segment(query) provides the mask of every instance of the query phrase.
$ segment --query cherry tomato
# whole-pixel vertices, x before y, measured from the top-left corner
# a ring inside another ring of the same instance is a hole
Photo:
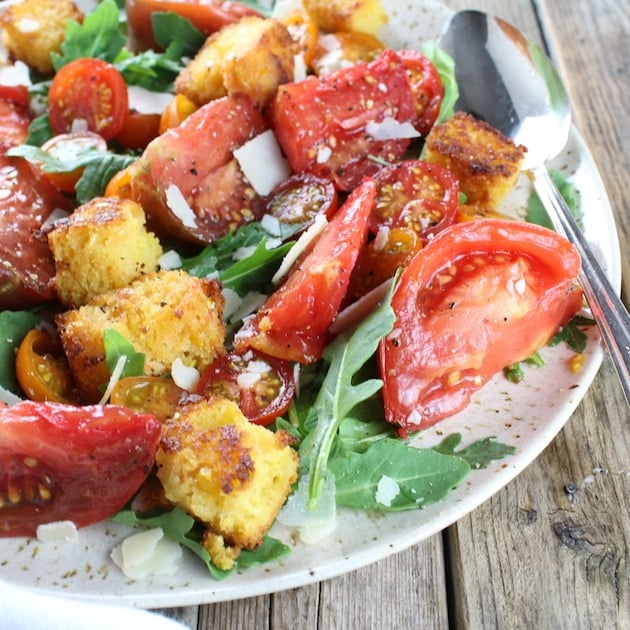
[[[417,50],[406,49],[399,53],[406,67],[411,85],[415,96],[416,108],[416,116],[415,127],[423,136],[429,133],[438,116],[444,94],[444,88],[437,70],[431,61]]]
[[[160,126],[161,114],[149,114],[141,113],[133,110],[128,112],[121,129],[114,138],[115,142],[125,149],[138,150],[144,149],[160,132]]]
[[[178,126],[170,129],[150,143],[132,170],[131,186],[132,198],[143,206],[152,230],[200,244],[211,243],[236,227],[255,218],[256,195],[233,155],[233,151],[265,129],[264,120],[252,100],[244,95],[214,100],[198,109]]]
[[[383,397],[387,421],[399,426],[401,434],[426,427],[463,409],[476,391],[505,366],[521,361],[543,346],[581,307],[582,299],[576,280],[580,265],[579,255],[573,245],[552,231],[525,222],[494,219],[480,219],[476,221],[455,224],[442,231],[421,250],[402,273],[392,298],[392,307],[396,315],[395,328],[379,345],[379,365],[384,382]]]
[[[30,100],[28,89],[25,85],[0,85],[0,100],[3,100],[11,102],[23,108],[29,108]]]
[[[110,404],[124,406],[138,412],[149,413],[162,420],[172,417],[180,401],[186,392],[175,384],[173,380],[165,377],[152,376],[124,377],[115,384],[111,393]]]
[[[0,309],[15,310],[35,305],[54,298],[55,292],[51,282],[55,272],[54,262],[46,237],[42,232],[42,227],[55,209],[70,210],[70,201],[48,181],[41,171],[23,159],[0,156],[0,248]]]
[[[40,403],[24,401],[10,407],[0,407],[0,536],[27,536],[35,534],[38,525],[61,520],[71,520],[78,526],[85,526],[110,517],[127,503],[142,484],[152,469],[162,427],[153,415],[135,413],[125,407],[109,406],[92,406],[78,407],[56,403]]]
[[[231,352],[216,359],[202,374],[197,391],[201,395],[205,397],[219,396],[236,402],[245,416],[252,422],[266,426],[285,413],[290,404],[295,392],[295,384],[293,368],[289,362],[248,350],[243,353]]]
[[[88,130],[97,133],[107,140],[114,138],[122,129],[128,113],[128,96],[126,83],[119,71],[112,65],[99,59],[91,58],[81,58],[70,62],[59,70],[53,78],[48,94],[50,123],[55,133],[59,134],[76,131],[75,124],[84,120]]]
[[[348,198],[302,260],[297,262],[286,281],[266,301],[253,318],[248,319],[237,333],[234,340],[234,346],[237,351],[244,352],[250,347],[269,355],[302,363],[310,363],[319,359],[329,338],[328,329],[336,316],[347,291],[351,274],[366,237],[369,217],[376,192],[374,182],[367,178]]]
[[[319,214],[325,214],[330,220],[338,208],[338,195],[333,183],[329,180],[308,174],[298,174],[290,177],[278,184],[270,194],[261,200],[263,209],[261,214],[268,214],[277,218],[283,224],[301,224],[306,228],[315,218]]]
[[[378,161],[394,162],[401,157],[409,145],[410,138],[378,140],[368,130],[368,124],[381,124],[385,118],[393,118],[399,123],[412,123],[416,116],[415,99],[407,75],[406,68],[398,54],[387,49],[375,60],[339,70],[322,77],[309,76],[306,80],[282,85],[268,107],[268,116],[277,138],[294,172],[307,172],[333,180],[338,189],[346,191],[354,189],[364,176],[373,174],[381,167]]]
[[[10,148],[24,143],[28,136],[28,129],[31,121],[31,117],[28,110],[28,102],[25,104],[18,102],[10,95],[3,96],[0,93],[0,154],[3,155]]]
[[[336,63],[346,65],[361,62],[368,62],[374,59],[386,46],[375,36],[367,33],[355,31],[340,31],[325,35],[326,40],[319,40],[312,63],[313,71],[319,75],[327,74],[327,68],[332,61],[333,67]],[[322,46],[322,41],[329,43],[334,42],[334,48]]]
[[[305,64],[307,68],[311,68],[315,57],[317,47],[319,31],[317,24],[309,12],[304,9],[294,9],[279,19],[286,26],[290,36],[297,46],[297,52],[302,55]]]
[[[103,137],[93,132],[82,132],[66,133],[55,135],[44,143],[41,148],[52,156],[61,160],[73,158],[80,154],[92,149],[103,151],[107,151],[107,144]],[[48,180],[60,190],[69,194],[74,194],[76,184],[83,173],[84,168],[78,168],[68,172],[43,172]]]
[[[151,18],[153,12],[172,12],[176,13],[192,22],[195,27],[207,35],[219,30],[224,26],[235,22],[246,15],[261,15],[257,11],[238,2],[215,0],[126,0],[125,7],[132,45],[135,50],[157,49],[158,47],[154,39]]]
[[[31,329],[20,344],[16,357],[16,373],[18,381],[22,389],[29,399],[40,402],[78,403],[78,397],[73,378],[60,341],[43,330]]]
[[[183,94],[176,94],[167,106],[161,116],[159,126],[159,133],[161,134],[171,128],[176,127],[181,124],[184,120],[198,109],[197,104]]]
[[[131,183],[133,174],[137,168],[136,163],[131,163],[112,177],[107,184],[104,193],[104,197],[119,197],[127,199],[132,199]]]

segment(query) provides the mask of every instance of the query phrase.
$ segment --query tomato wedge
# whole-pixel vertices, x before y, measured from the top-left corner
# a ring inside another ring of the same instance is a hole
[[[476,391],[505,366],[521,361],[546,344],[554,333],[582,307],[582,297],[576,280],[580,264],[579,255],[573,245],[552,231],[524,222],[494,219],[481,219],[477,221],[454,224],[440,233],[417,254],[401,275],[392,299],[396,320],[394,331],[383,340],[379,347],[379,363],[384,384],[383,395],[387,421],[399,426],[401,434],[427,427],[463,409]]]
[[[123,407],[111,406],[94,406],[78,407],[56,403],[40,403],[25,400],[12,407],[0,407],[0,536],[26,536],[35,534],[38,525],[61,520],[71,520],[78,526],[85,526],[107,518],[124,506],[138,489],[151,471],[161,433],[161,425],[153,415],[135,413]]]
[[[246,321],[235,336],[234,347],[239,352],[245,352],[250,347],[271,356],[302,363],[311,363],[321,358],[323,349],[330,337],[328,330],[335,317],[346,294],[351,274],[366,237],[369,217],[376,192],[375,183],[367,178],[348,198],[304,257],[296,263],[287,280],[266,301],[256,315]]]
[[[128,114],[128,96],[126,82],[118,70],[112,65],[102,60],[93,58],[80,58],[66,64],[55,74],[48,92],[49,118],[54,132],[58,134],[76,131],[75,125],[83,121],[88,130],[100,134],[106,141],[114,138],[122,129]]]
[[[180,400],[188,393],[174,383],[173,379],[157,376],[138,376],[134,377],[126,377],[118,380],[111,392],[110,403],[114,405],[121,405],[142,413],[150,413],[163,421],[173,416]]]
[[[25,142],[28,135],[28,129],[31,119],[28,108],[28,92],[25,104],[18,91],[14,94],[5,87],[0,85],[0,154],[4,154],[9,149]]]
[[[242,412],[251,422],[267,426],[286,412],[295,393],[295,383],[293,367],[289,362],[248,350],[244,353],[231,352],[218,358],[202,373],[197,392],[205,397],[220,396],[232,400],[238,404]]]

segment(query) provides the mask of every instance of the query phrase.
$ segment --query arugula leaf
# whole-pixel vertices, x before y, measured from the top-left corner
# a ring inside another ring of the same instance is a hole
[[[501,459],[516,452],[516,448],[496,441],[493,437],[480,439],[467,447],[458,451],[455,450],[461,442],[462,436],[458,432],[447,437],[438,445],[432,450],[445,455],[455,455],[466,461],[472,469],[486,468],[492,461]]]
[[[568,344],[571,349],[578,353],[584,352],[587,346],[588,338],[586,334],[580,329],[583,327],[595,326],[595,320],[578,315],[571,319],[553,338],[550,343],[551,347],[557,345],[563,341]]]
[[[355,508],[391,511],[417,509],[442,500],[470,473],[471,468],[463,457],[443,454],[431,449],[417,449],[396,438],[386,438],[375,443],[363,453],[348,453],[343,457],[331,458],[329,468],[335,478],[337,504]],[[394,491],[383,493],[380,485],[384,483]]]
[[[27,311],[0,311],[0,386],[18,395],[21,390],[15,374],[15,352],[24,337],[29,330],[35,327],[40,320],[33,312]]]
[[[557,170],[551,170],[550,175],[554,183],[567,204],[577,222],[581,220],[581,204],[579,192],[575,185],[565,179],[561,172]],[[537,194],[533,192],[528,201],[526,217],[526,221],[532,223],[540,225],[549,229],[553,229],[553,226],[544,207]]]
[[[453,58],[443,50],[438,47],[435,41],[430,40],[424,43],[420,51],[433,63],[438,73],[444,87],[444,94],[437,119],[436,124],[446,121],[454,115],[455,106],[459,97],[459,89],[456,81],[455,72],[455,64]]]
[[[187,19],[173,12],[154,12],[151,16],[152,28],[154,37],[159,46],[166,51],[168,58],[179,59],[183,57],[193,57],[205,41],[206,36]]]
[[[111,375],[120,358],[125,356],[125,364],[121,374],[121,378],[132,376],[139,376],[144,374],[145,354],[136,352],[133,346],[124,336],[114,329],[110,328],[105,330],[103,337],[106,357],[106,362]]]
[[[372,378],[356,383],[354,377],[375,352],[381,338],[390,332],[394,326],[395,316],[390,306],[391,290],[386,299],[367,317],[358,325],[352,334],[348,332],[339,335],[325,350],[324,357],[329,363],[329,367],[310,414],[307,420],[307,428],[311,430],[300,446],[300,455],[304,457],[310,469],[309,484],[309,507],[314,508],[319,501],[330,455],[341,423],[359,403],[376,393],[382,386],[382,379]]]

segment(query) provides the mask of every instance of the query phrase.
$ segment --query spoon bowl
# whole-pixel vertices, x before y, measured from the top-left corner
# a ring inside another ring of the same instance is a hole
[[[547,56],[539,46],[524,36],[517,28],[503,20],[479,11],[469,10],[455,13],[444,27],[438,45],[453,58],[459,93],[456,108],[485,121],[519,144],[528,148],[523,166],[543,204],[555,229],[573,242],[582,258],[582,267],[579,278],[583,291],[619,378],[626,400],[630,406],[630,315],[606,276],[563,198],[553,182],[545,166],[547,160],[557,155],[566,145],[571,127],[571,112],[567,93],[558,74]]]

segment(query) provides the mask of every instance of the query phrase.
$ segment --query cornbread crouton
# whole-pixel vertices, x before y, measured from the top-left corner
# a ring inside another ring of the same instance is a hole
[[[356,31],[376,35],[382,26],[387,23],[388,18],[380,0],[303,0],[304,6],[314,19],[321,30],[329,32],[342,31]]]
[[[23,62],[44,75],[52,75],[53,65],[50,56],[52,52],[58,53],[64,40],[67,23],[71,20],[79,22],[83,21],[83,13],[71,0],[24,0],[8,7],[0,13],[0,27],[2,31],[2,42],[12,58]]]
[[[56,270],[55,285],[59,301],[66,306],[79,307],[96,295],[126,286],[142,274],[156,271],[163,250],[157,237],[145,229],[145,217],[142,207],[134,201],[115,197],[93,199],[78,208],[67,218],[59,220],[48,234],[48,242],[54,257]]]
[[[156,456],[157,474],[164,488],[167,499],[196,517],[208,527],[203,543],[215,564],[224,569],[230,569],[241,548],[251,549],[260,544],[290,492],[291,486],[297,479],[298,455],[290,445],[290,435],[283,431],[274,432],[248,421],[235,402],[222,398],[211,398],[183,405],[178,413],[164,424],[161,443]]]
[[[175,91],[184,95],[199,105],[227,95],[246,94],[262,108],[274,95],[279,85],[293,80],[294,58],[296,47],[285,25],[275,20],[250,16],[224,28],[210,36],[192,61],[179,74],[175,82]]]
[[[423,156],[424,160],[442,165],[450,170],[460,182],[460,189],[467,197],[466,204],[489,211],[495,211],[502,200],[513,187],[518,177],[527,148],[516,144],[490,125],[462,112],[458,112],[451,119],[434,127],[427,136]]]
[[[170,372],[173,362],[178,358],[186,365],[202,370],[224,351],[225,328],[223,318],[224,299],[219,282],[213,279],[202,279],[194,277],[181,270],[156,272],[142,276],[126,287],[95,296],[85,306],[58,314],[56,321],[63,347],[81,396],[85,402],[97,402],[102,395],[101,386],[109,381],[109,373],[105,360],[103,336],[107,329],[114,329],[133,345],[136,351],[145,354],[145,374],[159,376]]]

